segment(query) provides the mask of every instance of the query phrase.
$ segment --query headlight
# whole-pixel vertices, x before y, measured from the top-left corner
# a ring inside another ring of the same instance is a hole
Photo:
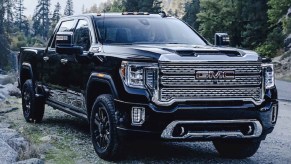
[[[121,65],[120,72],[122,78],[125,84],[130,87],[134,88],[138,88],[145,89],[147,85],[146,84],[147,82],[145,81],[150,81],[151,83],[155,80],[154,79],[150,79],[148,78],[153,78],[152,74],[148,73],[146,70],[151,69],[149,68],[157,67],[157,64],[148,63],[140,62],[129,62],[123,61]]]
[[[274,68],[273,64],[263,64],[262,66],[264,70],[265,76],[265,85],[266,89],[269,89],[275,86],[275,81]]]

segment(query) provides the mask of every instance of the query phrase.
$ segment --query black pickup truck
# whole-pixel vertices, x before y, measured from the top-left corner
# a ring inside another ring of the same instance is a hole
[[[23,112],[26,122],[41,122],[44,114],[45,104],[88,121],[90,127],[94,149],[101,158],[109,160],[115,159],[119,156],[124,145],[131,140],[159,139],[163,141],[213,141],[214,145],[221,156],[232,158],[246,158],[255,154],[261,143],[273,129],[277,120],[278,107],[277,92],[274,81],[273,65],[267,60],[261,57],[256,52],[221,46],[229,40],[221,35],[216,35],[221,42],[212,45],[182,21],[164,14],[153,14],[137,12],[93,14],[65,17],[60,20],[55,29],[46,48],[22,48],[19,57],[19,86],[22,90]]]

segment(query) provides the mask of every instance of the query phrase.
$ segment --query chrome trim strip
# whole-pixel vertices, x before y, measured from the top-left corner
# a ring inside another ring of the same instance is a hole
[[[202,99],[173,99],[169,101],[165,102],[163,102],[159,101],[157,97],[155,96],[153,96],[152,100],[156,105],[163,106],[170,106],[177,102],[188,102],[192,101],[190,102],[205,101],[238,101],[251,102],[255,104],[256,105],[261,105],[264,101],[264,99],[258,100],[260,101],[255,101],[254,99],[250,98],[223,98],[207,99],[208,98]]]
[[[254,138],[259,137],[262,133],[263,129],[261,123],[257,120],[209,120],[207,121],[174,121],[169,124],[161,134],[161,138],[166,139],[182,139],[205,138],[203,139],[212,138],[230,138],[228,137],[237,138]],[[227,132],[223,131],[219,132],[196,132],[198,133],[192,132],[188,133],[181,137],[173,137],[173,132],[175,127],[179,124],[232,124],[234,123],[238,123],[236,124],[245,123],[251,123],[253,124],[254,132],[252,135],[244,135],[243,133],[239,132]]]
[[[212,54],[206,55],[201,55],[189,57],[190,56],[181,56],[177,54],[171,53],[173,54],[164,54],[160,56],[159,61],[160,62],[176,62],[189,63],[193,63],[193,61],[198,62],[258,62],[259,60],[259,58],[257,54],[247,54],[241,57],[230,57],[226,55],[210,55]],[[209,49],[205,50],[208,51],[209,51]],[[195,50],[196,49],[192,50],[195,51]]]
[[[23,62],[22,65],[23,66],[31,67],[31,64],[27,63],[28,62]]]

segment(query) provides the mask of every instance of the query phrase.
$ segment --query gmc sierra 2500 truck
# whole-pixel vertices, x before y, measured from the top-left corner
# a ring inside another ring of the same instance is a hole
[[[22,48],[19,57],[19,85],[22,91],[23,111],[24,117],[27,122],[41,122],[44,114],[45,104],[78,117],[88,120],[94,148],[99,157],[108,160],[116,159],[120,155],[123,145],[129,142],[129,137],[136,140],[159,139],[163,141],[212,141],[220,156],[232,158],[246,158],[255,154],[261,143],[274,128],[277,118],[278,110],[277,91],[275,86],[273,65],[267,60],[261,57],[256,52],[221,46],[221,44],[212,45],[186,24],[180,20],[163,14],[153,14],[138,12],[126,12],[124,13],[114,13],[92,14],[65,17],[60,20],[51,37],[46,48]],[[217,35],[221,42],[227,42],[227,38]]]

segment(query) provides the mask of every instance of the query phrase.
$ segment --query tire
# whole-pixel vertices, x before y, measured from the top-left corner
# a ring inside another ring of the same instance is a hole
[[[228,140],[224,140],[220,141],[213,141],[213,143],[216,149],[221,156],[227,158],[241,159],[250,157],[254,155],[257,151],[260,146],[260,141],[244,140],[232,140],[226,141]]]
[[[44,102],[41,101],[36,98],[35,93],[34,86],[32,82],[32,80],[28,79],[24,84],[22,88],[22,102],[23,114],[26,121],[30,123],[39,123],[42,121],[44,113],[45,106]]]
[[[90,129],[91,133],[92,141],[95,151],[101,159],[112,161],[119,159],[121,150],[121,142],[118,136],[117,131],[117,124],[116,126],[117,121],[115,115],[115,108],[113,98],[111,95],[106,94],[99,96],[95,101],[91,114],[90,123]]]

